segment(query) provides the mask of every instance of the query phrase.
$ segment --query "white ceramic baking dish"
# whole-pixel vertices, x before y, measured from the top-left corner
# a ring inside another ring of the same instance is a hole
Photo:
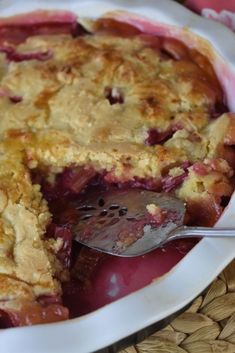
[[[160,321],[183,308],[207,287],[211,282],[235,256],[235,239],[224,239],[204,239],[198,243],[178,265],[165,276],[142,289],[100,309],[88,315],[65,322],[28,327],[0,330],[0,352],[9,353],[79,353],[92,352],[108,346],[142,329]],[[80,17],[101,17],[108,11],[121,10],[128,11],[131,15],[125,12],[113,15],[143,27],[148,31],[154,33],[165,33],[179,38],[189,45],[195,45],[213,61],[215,69],[221,81],[226,93],[230,110],[235,111],[235,97],[233,97],[235,89],[235,35],[220,24],[201,18],[178,4],[169,0],[118,0],[102,1],[98,0],[44,1],[33,1],[27,2],[23,0],[11,1],[0,1],[0,13],[2,17],[38,9],[66,9],[74,12]],[[216,226],[235,226],[235,194]]]

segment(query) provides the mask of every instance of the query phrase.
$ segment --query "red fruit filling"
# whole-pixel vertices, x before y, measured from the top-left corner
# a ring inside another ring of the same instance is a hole
[[[10,18],[2,19],[0,21],[0,44],[5,42],[13,44],[18,44],[24,41],[31,36],[42,35],[65,34],[70,34],[74,37],[90,33],[80,24],[77,21],[76,15],[70,12],[64,11],[40,11],[38,10],[29,14],[23,15],[14,16]]]
[[[69,317],[68,309],[60,304],[51,304],[44,306],[36,302],[27,302],[23,303],[22,300],[20,304],[22,306],[19,310],[15,309],[7,310],[0,310],[0,328],[6,328],[20,326],[31,325],[35,324],[62,321],[68,319]]]
[[[172,129],[171,128],[164,131],[160,131],[157,129],[151,128],[153,129],[149,129],[147,139],[145,140],[145,144],[149,146],[153,146],[157,144],[162,143],[170,139],[176,130]]]
[[[173,177],[168,175],[162,179],[162,190],[165,192],[169,192],[180,186],[188,175],[188,168],[189,168],[191,164],[189,162],[185,162],[180,166],[183,171],[183,172],[181,175]]]
[[[22,97],[18,96],[10,96],[9,98],[12,103],[18,103],[22,101]]]
[[[5,53],[7,58],[9,61],[18,62],[31,60],[35,60],[44,61],[50,59],[52,56],[52,52],[50,51],[41,52],[29,53],[17,53],[13,47],[7,46],[1,46],[0,48],[0,52]]]
[[[17,103],[21,102],[23,98],[20,96],[14,95],[10,95],[9,92],[8,93],[5,89],[1,88],[0,89],[0,97],[8,97],[11,102],[16,104]]]

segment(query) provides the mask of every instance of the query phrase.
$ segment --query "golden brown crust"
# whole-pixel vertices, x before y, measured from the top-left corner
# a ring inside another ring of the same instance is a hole
[[[42,294],[50,294],[58,291],[58,286],[53,279],[54,271],[51,266],[41,238],[50,219],[50,215],[45,202],[43,199],[38,185],[32,185],[29,174],[22,161],[23,154],[11,148],[7,142],[1,144],[0,169],[0,201],[1,207],[0,230],[0,272],[23,281],[33,286],[35,295]]]

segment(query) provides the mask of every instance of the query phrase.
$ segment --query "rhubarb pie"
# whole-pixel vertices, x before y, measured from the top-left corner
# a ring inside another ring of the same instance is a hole
[[[2,327],[19,326],[69,319],[69,311],[62,303],[62,285],[70,280],[74,253],[72,224],[79,221],[75,205],[80,193],[84,195],[89,187],[100,187],[139,188],[174,194],[186,202],[187,212],[185,223],[192,225],[212,226],[220,216],[233,191],[233,170],[235,166],[235,119],[226,106],[226,98],[209,59],[198,51],[173,38],[145,34],[135,27],[110,19],[101,19],[94,22],[88,20],[86,29],[72,15],[68,23],[57,22],[51,14],[40,12],[41,21],[38,13],[30,14],[30,21],[24,16],[6,19],[0,23],[0,229],[0,320]]]

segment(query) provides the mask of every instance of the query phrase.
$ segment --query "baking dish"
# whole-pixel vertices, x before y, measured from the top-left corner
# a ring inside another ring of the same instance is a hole
[[[1,332],[1,348],[8,352],[19,352],[19,346],[22,352],[61,352],[69,350],[71,352],[89,352],[103,348],[145,327],[163,319],[182,308],[204,289],[211,281],[234,256],[234,240],[203,240],[166,276],[143,289],[118,301],[81,318],[55,324],[7,330]],[[232,78],[234,74],[232,46],[234,39],[232,34],[221,26],[202,19],[176,4],[166,1],[149,1],[147,5],[142,6],[140,0],[134,3],[126,1],[113,2],[93,1],[71,1],[65,4],[57,1],[48,2],[34,2],[24,5],[24,12],[39,8],[64,9],[70,10],[76,13],[81,17],[97,17],[101,16],[108,11],[119,10],[126,10],[135,14],[130,16],[125,13],[113,14],[124,20],[145,28],[145,32],[172,34],[191,45],[195,45],[214,62],[214,66],[226,92],[230,109],[234,111],[235,105],[232,96],[234,82]],[[234,207],[234,197],[217,225],[232,226]],[[9,2],[5,8],[3,3],[2,15],[6,16],[22,12],[21,2]],[[218,54],[215,54],[206,41],[191,35],[187,28],[204,38],[212,42]],[[167,25],[187,27],[182,30]],[[225,36],[229,44],[225,44]]]

